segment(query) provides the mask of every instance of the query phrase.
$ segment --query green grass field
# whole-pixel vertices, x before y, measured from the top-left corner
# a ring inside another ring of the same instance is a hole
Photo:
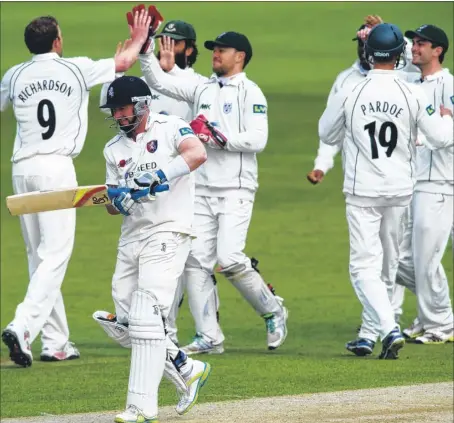
[[[269,102],[270,134],[268,147],[259,157],[260,184],[246,252],[260,259],[260,267],[265,277],[285,299],[290,312],[288,339],[283,347],[274,352],[267,352],[264,324],[225,279],[220,278],[221,319],[226,338],[226,354],[209,358],[214,372],[199,401],[218,401],[259,396],[270,396],[453,380],[453,345],[430,347],[407,345],[398,361],[354,358],[344,350],[344,343],[354,337],[361,310],[350,283],[348,273],[348,237],[342,192],[342,174],[339,161],[321,186],[312,187],[304,177],[311,170],[318,144],[317,125],[334,77],[355,61],[355,44],[350,41],[365,15],[373,13],[408,30],[425,23],[435,23],[453,35],[453,3],[246,3],[158,3],[166,19],[183,19],[195,25],[201,51],[195,70],[210,75],[210,53],[203,48],[203,42],[229,29],[247,33],[254,48],[254,56],[247,70],[250,78],[260,85]],[[121,218],[107,216],[102,208],[79,210],[75,249],[63,287],[72,339],[80,349],[82,358],[73,362],[50,364],[37,361],[27,370],[10,365],[5,347],[1,346],[1,417],[24,416],[119,409],[124,406],[129,370],[129,352],[118,347],[107,338],[91,317],[94,310],[111,309],[110,284],[116,258],[116,246]],[[66,56],[88,56],[94,59],[111,56],[118,41],[126,38],[125,13],[132,3],[1,3],[1,73],[30,56],[23,42],[23,28],[33,17],[50,14],[57,16],[62,29]],[[28,281],[26,258],[18,220],[8,214],[2,200],[1,210],[1,327],[5,327],[13,317],[15,308],[24,296]],[[88,137],[83,152],[75,162],[80,185],[103,183],[105,173],[102,149],[113,133],[97,108],[99,92],[97,88],[92,91]],[[1,115],[1,198],[12,193],[10,160],[15,132],[13,113],[9,110]],[[185,303],[179,321],[181,342],[189,341],[193,334],[193,323]],[[409,324],[415,314],[415,298],[407,293],[403,325]],[[165,381],[160,392],[162,405],[175,402],[174,389]],[[453,269],[450,245],[444,261],[452,289]],[[453,55],[449,51],[445,64],[452,70]],[[39,338],[34,344],[35,358],[40,356]],[[141,72],[137,64],[132,73]]]

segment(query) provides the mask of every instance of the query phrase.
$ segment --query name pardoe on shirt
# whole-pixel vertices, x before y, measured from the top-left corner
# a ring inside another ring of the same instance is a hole
[[[74,90],[73,88],[66,83],[56,80],[56,81],[51,79],[47,80],[37,81],[28,85],[19,93],[18,98],[24,103],[34,94],[44,91],[56,91],[70,97]]]
[[[400,107],[395,104],[391,104],[386,101],[377,101],[375,102],[370,102],[367,104],[361,104],[360,107],[365,116],[367,111],[367,113],[378,113],[376,112],[386,113],[395,116],[397,119],[402,112],[403,112],[403,108]]]

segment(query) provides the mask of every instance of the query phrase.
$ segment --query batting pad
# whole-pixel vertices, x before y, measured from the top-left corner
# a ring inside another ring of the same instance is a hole
[[[129,316],[129,334],[131,339],[156,340],[164,341],[166,339],[163,321],[160,308],[153,295],[146,291],[140,289],[133,292]]]
[[[105,311],[96,311],[93,315],[94,320],[101,326],[108,336],[123,347],[127,348],[131,348],[131,340],[130,340],[128,327],[124,325],[117,322],[114,315]]]

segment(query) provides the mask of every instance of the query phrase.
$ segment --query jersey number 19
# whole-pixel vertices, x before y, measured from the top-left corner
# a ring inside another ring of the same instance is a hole
[[[49,99],[44,99],[39,102],[37,110],[37,118],[39,123],[43,128],[47,128],[47,130],[41,134],[43,140],[47,140],[47,139],[51,138],[54,133],[56,125],[56,118],[54,105]]]
[[[388,121],[382,124],[378,133],[378,139],[379,143],[382,147],[387,148],[386,153],[387,158],[391,156],[397,144],[398,132],[396,125],[392,122]],[[378,159],[379,157],[377,143],[375,136],[376,128],[376,121],[374,121],[364,126],[364,130],[367,130],[369,134],[371,145],[372,159]]]

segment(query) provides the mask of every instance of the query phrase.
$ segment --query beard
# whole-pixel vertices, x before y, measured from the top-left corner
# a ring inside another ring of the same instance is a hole
[[[184,69],[188,66],[187,61],[187,57],[185,51],[184,51],[180,53],[175,53],[175,63],[180,69]],[[158,52],[156,56],[159,61],[160,59],[160,52]]]

